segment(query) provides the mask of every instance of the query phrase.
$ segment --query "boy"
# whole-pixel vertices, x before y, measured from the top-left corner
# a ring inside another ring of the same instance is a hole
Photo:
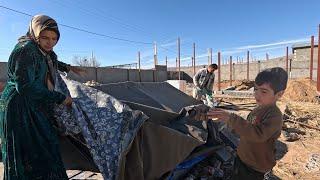
[[[207,114],[209,119],[214,118],[217,120],[223,121],[240,136],[240,141],[237,150],[237,156],[235,162],[234,174],[232,179],[238,180],[260,179],[264,179],[264,174],[272,169],[276,165],[275,154],[275,142],[281,133],[282,123],[282,113],[276,105],[277,100],[282,96],[287,85],[288,77],[287,72],[283,69],[279,67],[267,69],[258,74],[255,80],[255,98],[258,106],[249,114],[246,120],[235,114],[224,111],[220,109],[212,109]]]

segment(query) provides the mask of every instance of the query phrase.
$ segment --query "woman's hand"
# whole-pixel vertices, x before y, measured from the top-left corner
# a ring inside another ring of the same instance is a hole
[[[69,107],[71,107],[72,103],[73,102],[71,97],[69,96],[67,96],[63,103],[65,105]]]
[[[87,71],[78,67],[74,66],[70,66],[70,71],[71,71],[78,75],[82,76],[88,73],[87,72]]]
[[[207,113],[207,115],[208,119],[212,119],[214,121],[221,121],[225,122],[229,120],[230,118],[230,113],[224,110],[217,108],[214,108],[210,109]]]

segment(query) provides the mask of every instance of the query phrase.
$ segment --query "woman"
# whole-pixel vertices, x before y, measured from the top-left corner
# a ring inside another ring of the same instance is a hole
[[[72,102],[71,98],[53,90],[55,82],[55,73],[57,69],[61,71],[69,72],[70,70],[80,75],[83,71],[77,68],[58,61],[53,49],[59,39],[60,35],[57,24],[54,19],[44,15],[36,15],[32,19],[26,36],[22,36],[12,52],[8,62],[8,81],[5,87],[0,100],[0,118],[1,132],[2,154],[4,166],[4,179],[67,179],[66,171],[63,164],[59,150],[59,142],[55,131],[52,125],[53,119],[53,108],[54,104],[63,104],[70,106]]]

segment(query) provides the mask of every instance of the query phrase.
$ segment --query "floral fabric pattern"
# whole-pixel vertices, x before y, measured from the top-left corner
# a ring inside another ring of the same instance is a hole
[[[85,139],[94,161],[105,179],[117,179],[121,159],[126,153],[130,144],[133,140],[137,132],[148,117],[140,111],[134,111],[124,104],[107,94],[94,88],[88,87],[78,82],[66,78],[57,74],[56,79],[55,89],[67,95],[71,95],[73,99],[72,110],[64,106],[56,106],[55,111],[58,123],[66,134],[75,134],[82,133]]]

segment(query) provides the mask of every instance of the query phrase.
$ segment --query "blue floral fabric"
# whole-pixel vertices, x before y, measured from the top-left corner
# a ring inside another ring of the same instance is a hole
[[[81,133],[85,139],[94,161],[105,179],[117,179],[119,172],[120,162],[128,150],[130,144],[143,123],[148,117],[139,111],[133,111],[127,106],[106,93],[84,85],[80,83],[66,78],[57,74],[55,86],[55,90],[71,96],[73,100],[72,108],[70,109],[62,105],[54,107],[57,121],[60,127],[65,134],[77,134]]]

